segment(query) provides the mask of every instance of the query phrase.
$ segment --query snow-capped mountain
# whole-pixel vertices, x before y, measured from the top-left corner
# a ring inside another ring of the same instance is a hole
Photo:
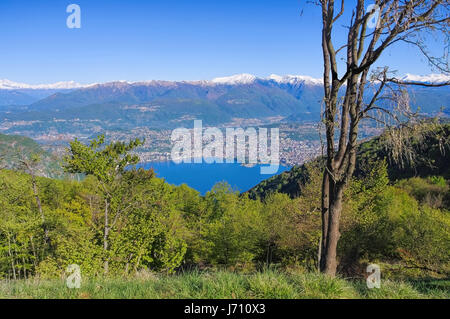
[[[299,75],[289,75],[281,76],[274,74],[273,74],[266,78],[268,80],[272,80],[278,83],[286,83],[293,84],[301,82],[311,85],[322,85],[323,83],[323,79],[321,78],[314,78],[309,76]]]
[[[42,117],[68,118],[77,117],[109,120],[129,117],[133,109],[140,110],[138,119],[152,125],[167,124],[167,120],[173,120],[177,126],[176,118],[189,118],[195,115],[206,120],[211,124],[228,122],[235,118],[289,117],[294,115],[303,119],[307,117],[313,119],[320,118],[321,103],[323,99],[323,80],[303,75],[279,75],[273,74],[266,77],[259,77],[249,74],[240,74],[232,76],[198,81],[143,81],[137,82],[119,81],[88,85],[71,82],[60,82],[52,84],[32,85],[4,80],[0,80],[0,110],[15,110],[17,105],[29,111],[41,112]],[[438,112],[442,106],[447,107],[450,100],[450,87],[426,88],[414,87],[413,103],[429,114]],[[402,79],[411,81],[436,82],[449,81],[449,76],[432,74],[427,76],[420,76],[408,74]],[[38,116],[33,112],[32,118],[37,120]]]
[[[304,76],[282,76],[258,77],[248,74],[241,74],[232,76],[200,81],[142,81],[138,82],[118,81],[92,85],[68,90],[58,90],[52,93],[48,89],[46,97],[38,98],[29,94],[31,90],[34,95],[38,90],[23,89],[13,90],[0,90],[0,117],[2,109],[11,112],[3,115],[7,118],[13,120],[29,118],[35,120],[42,120],[50,118],[67,119],[78,118],[88,120],[102,120],[114,122],[121,119],[132,127],[136,121],[154,127],[164,127],[180,125],[180,120],[188,121],[195,116],[204,120],[205,124],[213,125],[231,122],[237,118],[261,118],[286,117],[296,113],[306,114],[310,118],[320,118],[319,114],[323,91],[321,85],[308,85],[320,82]],[[8,88],[17,87],[28,88],[31,86],[14,84],[4,81]],[[20,109],[20,114],[14,112]]]
[[[418,82],[429,83],[443,83],[450,82],[450,75],[438,74],[421,75],[405,74],[407,75],[401,79],[404,81]]]
[[[280,84],[292,84],[303,83],[309,85],[323,85],[323,79],[304,75],[280,75],[272,74],[267,77],[258,77],[251,74],[244,73],[223,77],[218,77],[211,80],[189,81],[183,81],[179,83],[187,83],[195,85],[242,85],[251,84],[260,81],[273,81]],[[161,81],[157,80],[141,81],[116,81],[104,83],[82,84],[72,81],[59,82],[48,84],[29,84],[11,81],[7,79],[0,79],[0,90],[66,90],[84,88],[96,85],[116,85],[119,83],[133,85],[139,84],[140,85],[170,85],[178,82],[175,81]],[[401,80],[408,81],[434,83],[442,83],[450,81],[450,75],[438,74],[421,75],[407,74]]]
[[[85,85],[78,83],[74,81],[60,82],[49,84],[30,84],[22,83],[11,81],[7,79],[0,79],[0,89],[7,90],[16,90],[31,89],[38,90],[36,89],[42,90],[69,89],[74,89],[86,87],[92,84]]]
[[[272,74],[267,77],[257,77],[251,74],[244,73],[225,77],[214,78],[212,81],[201,81],[202,83],[211,84],[218,84],[235,85],[250,84],[258,81],[273,81],[280,84],[290,84],[303,83],[309,85],[323,85],[323,78],[315,78],[305,75],[281,75]],[[440,74],[419,75],[407,74],[401,79],[405,81],[429,83],[445,83],[450,81],[450,75]]]
[[[232,85],[249,84],[253,83],[257,81],[273,81],[277,83],[291,84],[300,83],[304,83],[310,85],[321,85],[324,80],[315,78],[309,76],[299,75],[286,75],[282,76],[273,74],[267,77],[257,77],[253,75],[244,73],[245,74],[239,74],[227,77],[223,77],[215,78],[207,83]]]
[[[223,77],[215,78],[211,81],[212,83],[221,84],[229,84],[233,85],[242,84],[249,84],[254,82],[257,78],[256,76],[249,74],[237,74],[239,75],[235,75],[227,77]]]

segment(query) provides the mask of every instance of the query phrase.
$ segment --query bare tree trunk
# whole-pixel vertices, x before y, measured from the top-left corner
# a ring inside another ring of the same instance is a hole
[[[138,268],[139,268],[142,255],[143,252],[139,252],[137,260],[134,266],[134,272],[136,273],[138,272]]]
[[[109,270],[109,257],[107,253],[109,248],[109,233],[110,229],[109,224],[109,204],[108,199],[105,199],[105,210],[104,215],[105,213],[104,228],[104,233],[103,246],[105,254],[104,269],[104,274],[107,274]]]
[[[333,191],[332,197],[330,201],[329,212],[327,235],[327,242],[325,247],[325,251],[324,258],[322,265],[322,272],[326,274],[334,277],[336,273],[337,267],[337,247],[338,241],[340,236],[339,227],[340,218],[342,210],[342,201],[343,185],[337,185]]]
[[[32,180],[32,187],[39,213],[40,213],[41,219],[43,224],[44,238],[44,243],[47,244],[49,239],[48,230],[45,224],[45,216],[43,212],[41,200],[40,199],[35,175],[32,172],[31,176]],[[45,251],[45,246],[44,249]]]
[[[27,275],[26,264],[24,256],[22,256],[22,261],[24,272],[24,278],[27,279]]]
[[[13,273],[13,276],[14,280],[17,279],[16,274],[14,259],[14,257],[11,251],[11,243],[9,235],[8,236],[8,252],[11,259],[11,265]]]
[[[35,197],[39,212],[41,216],[42,221],[44,222],[45,220],[44,214],[43,213],[42,206],[39,195],[38,194],[37,186],[36,181],[34,175],[32,175],[32,183],[33,193]]]
[[[324,172],[322,187],[322,231],[321,242],[319,250],[319,268],[322,272],[325,267],[327,238],[328,236],[328,226],[329,204],[329,177],[328,172]]]
[[[16,263],[18,270],[17,268],[18,275],[18,279],[22,278],[21,277],[21,270],[19,266],[20,262],[18,257],[17,254],[17,243],[15,238],[13,236],[13,242],[15,247],[14,250],[13,254],[14,258],[15,261],[17,258],[17,265]]]
[[[37,264],[37,255],[33,240],[33,236],[31,234],[30,239],[30,241],[33,254],[34,258],[33,263],[36,268]]]

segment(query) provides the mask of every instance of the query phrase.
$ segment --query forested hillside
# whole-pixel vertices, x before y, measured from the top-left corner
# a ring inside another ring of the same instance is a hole
[[[44,150],[39,144],[32,139],[27,137],[14,135],[8,135],[0,134],[0,158],[1,162],[0,167],[11,169],[20,169],[28,171],[31,174],[30,169],[32,169],[34,174],[49,177],[61,177],[63,173],[60,162],[58,161],[57,157]]]
[[[413,177],[428,177],[434,175],[438,175],[443,176],[446,180],[450,179],[450,124],[442,124],[432,128],[428,127],[422,128],[420,132],[411,132],[411,135],[405,139],[409,146],[409,153],[403,152],[396,154],[392,151],[401,146],[396,144],[395,137],[391,136],[386,132],[380,136],[371,139],[359,145],[357,166],[354,175],[357,177],[361,175],[365,167],[369,166],[372,162],[386,159],[388,176],[391,181]],[[320,165],[323,160],[318,158],[311,163],[299,166],[295,166],[291,170],[270,178],[262,182],[247,192],[251,198],[264,197],[273,192],[279,192],[287,194],[291,197],[296,197],[300,195],[302,187],[309,180],[309,167],[312,165]]]

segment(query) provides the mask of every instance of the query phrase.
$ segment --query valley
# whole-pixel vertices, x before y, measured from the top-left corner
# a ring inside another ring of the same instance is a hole
[[[38,142],[47,150],[59,156],[63,154],[68,142],[76,138],[84,142],[104,132],[108,141],[127,140],[135,136],[146,140],[145,144],[137,150],[143,162],[164,161],[170,160],[170,135],[172,130],[178,127],[192,128],[194,119],[202,119],[204,126],[229,127],[278,127],[280,131],[280,163],[288,165],[298,165],[321,154],[320,117],[321,103],[323,96],[321,80],[299,75],[280,76],[274,75],[261,79],[248,73],[205,81],[181,81],[113,82],[100,84],[84,85],[72,82],[33,86],[4,80],[0,81],[0,134],[28,136]],[[410,90],[412,108],[427,116],[448,117],[448,102],[450,98],[450,89],[446,87],[436,88],[415,88]],[[360,139],[378,135],[381,131],[373,122],[362,123]]]

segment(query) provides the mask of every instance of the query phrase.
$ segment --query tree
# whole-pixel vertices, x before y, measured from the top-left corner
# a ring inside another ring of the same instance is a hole
[[[22,170],[31,176],[31,184],[36,203],[39,213],[41,217],[42,223],[44,230],[44,241],[46,244],[49,240],[48,235],[48,230],[46,226],[46,222],[45,217],[43,210],[36,179],[38,170],[39,170],[38,166],[41,160],[40,154],[35,153],[31,155],[27,158],[24,154],[23,150],[20,154],[19,164],[21,170]]]
[[[254,259],[262,253],[259,244],[263,237],[263,222],[261,214],[261,203],[250,199],[246,196],[239,196],[238,192],[233,191],[231,187],[226,183],[218,183],[206,194],[205,199],[207,203],[208,215],[208,220],[205,228],[203,249],[205,250],[206,260],[214,264],[234,267],[251,265]]]
[[[39,151],[37,152],[31,152],[27,150],[21,145],[17,146],[13,144],[10,147],[8,153],[0,157],[0,169],[5,168],[10,168],[25,172],[31,176],[31,185],[37,208],[41,217],[42,225],[44,232],[44,241],[47,245],[49,241],[48,232],[45,215],[43,210],[37,181],[37,177],[43,175],[42,159],[43,153]],[[9,158],[10,164],[4,159]]]
[[[137,272],[141,269],[162,270],[171,272],[181,264],[187,248],[184,239],[185,226],[180,213],[175,207],[177,199],[174,195],[172,186],[159,179],[154,178],[153,170],[140,169],[127,171],[124,177],[124,182],[134,189],[131,195],[132,204],[123,222],[119,226],[120,230],[114,234],[116,239],[112,241],[111,251],[114,252],[116,269],[123,269],[126,274],[132,271]]]
[[[339,12],[334,0],[320,0],[315,3],[320,6],[322,14],[322,46],[324,65],[324,122],[326,133],[326,164],[322,185],[322,233],[320,259],[320,270],[331,276],[335,276],[337,265],[336,251],[340,234],[339,230],[343,193],[355,169],[359,122],[364,119],[372,119],[387,124],[373,115],[382,114],[399,121],[403,118],[395,114],[392,107],[386,106],[385,102],[391,100],[398,109],[408,110],[408,99],[405,92],[400,86],[411,85],[442,86],[450,83],[430,84],[415,82],[404,82],[390,75],[389,68],[375,69],[374,64],[388,47],[399,42],[405,42],[417,46],[434,68],[445,74],[449,74],[448,62],[449,16],[449,0],[417,0],[413,1],[401,0],[375,0],[375,6],[370,10],[366,10],[366,0],[357,0],[350,16],[346,11],[345,0],[341,0]],[[447,44],[444,49],[444,54],[441,59],[433,57],[429,53],[421,36],[425,33],[434,31],[444,38]],[[346,44],[335,50],[333,28],[336,22],[346,17],[350,18]],[[338,61],[340,52],[345,52],[344,59],[346,63],[345,71],[339,74]],[[375,14],[379,15],[373,29],[368,28],[368,22],[372,20]],[[371,95],[367,94],[368,88],[373,88]],[[343,98],[339,96],[344,91]]]
[[[105,254],[104,267],[104,273],[108,274],[109,262],[108,250],[110,246],[109,239],[111,229],[114,227],[120,218],[133,204],[128,201],[129,197],[130,185],[121,183],[124,175],[128,166],[137,164],[140,158],[136,155],[131,155],[130,152],[137,147],[144,143],[138,139],[133,140],[128,143],[118,142],[113,142],[105,146],[105,135],[101,135],[91,141],[89,145],[85,145],[76,139],[70,143],[69,155],[65,159],[65,170],[70,173],[80,173],[95,176],[99,183],[104,206],[103,249]]]
[[[40,257],[38,253],[40,242],[34,242],[33,237],[39,238],[43,237],[40,217],[34,209],[32,204],[34,200],[33,195],[28,187],[29,179],[27,175],[5,170],[0,172],[0,205],[2,208],[0,214],[0,277],[7,278],[25,278],[29,276],[32,265],[36,263]]]

